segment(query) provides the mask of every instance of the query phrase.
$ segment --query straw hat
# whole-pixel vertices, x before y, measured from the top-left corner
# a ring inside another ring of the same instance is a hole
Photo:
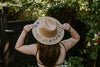
[[[35,26],[32,30],[32,32],[37,41],[38,41],[43,44],[48,45],[53,45],[60,42],[62,39],[64,35],[64,30],[60,28],[61,23],[57,20],[55,18],[49,17],[40,17],[42,18],[37,19],[35,23],[34,24]]]

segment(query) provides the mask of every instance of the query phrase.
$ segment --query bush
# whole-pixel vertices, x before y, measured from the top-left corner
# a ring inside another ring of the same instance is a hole
[[[96,64],[96,60],[98,56],[98,48],[100,48],[100,46],[98,44],[98,37],[93,36],[98,34],[99,31],[100,33],[100,22],[99,24],[100,20],[99,9],[97,8],[98,4],[98,1],[95,2],[91,4],[90,2],[87,6],[87,11],[86,9],[80,10],[79,11],[79,7],[80,7],[78,3],[76,2],[71,3],[70,7],[69,4],[70,3],[61,4],[54,6],[53,6],[48,9],[47,16],[51,16],[59,20],[62,24],[68,22],[66,23],[70,23],[73,28],[79,33],[81,38],[79,42],[78,42],[76,46],[73,47],[73,49],[69,50],[67,54],[67,58],[71,58],[69,57],[74,56],[82,57],[84,59],[82,65],[83,63],[85,67],[92,67]],[[70,34],[67,32],[65,32],[66,37],[65,35],[64,38],[65,39],[70,37]],[[91,7],[88,6],[92,5],[91,6]],[[90,46],[87,45],[90,44]]]

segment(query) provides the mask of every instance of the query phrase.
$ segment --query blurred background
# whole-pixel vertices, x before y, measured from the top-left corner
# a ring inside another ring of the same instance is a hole
[[[65,23],[70,23],[73,28],[80,34],[81,38],[79,42],[72,48],[67,52],[65,62],[64,64],[65,66],[70,65],[69,67],[100,67],[100,0],[0,0],[0,67],[38,67],[37,64],[37,62],[35,56],[27,55],[23,54],[19,52],[14,49],[16,42],[24,26],[24,25],[33,23],[37,20],[36,19],[42,16],[50,16],[55,18],[59,20],[62,24]],[[30,31],[26,37],[24,45],[25,44],[29,44],[36,43],[36,41],[33,36],[31,31]],[[65,35],[63,39],[69,38],[70,36],[69,32],[65,32]],[[67,64],[66,62],[67,60]]]

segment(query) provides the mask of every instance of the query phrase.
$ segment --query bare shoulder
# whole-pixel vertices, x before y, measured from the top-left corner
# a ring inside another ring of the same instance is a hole
[[[60,45],[60,49],[64,52],[65,51],[66,52],[67,51],[65,46],[61,41]]]

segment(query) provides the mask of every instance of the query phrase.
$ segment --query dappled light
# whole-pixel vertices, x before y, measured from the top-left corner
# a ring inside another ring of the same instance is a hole
[[[36,60],[36,57],[32,55],[27,55],[20,53],[19,52],[15,50],[15,45],[18,38],[25,25],[34,23],[37,19],[43,16],[48,16],[53,17],[57,19],[62,23],[60,24],[68,23],[79,33],[80,37],[80,41],[72,48],[67,52],[65,60],[63,66],[74,67],[99,67],[100,65],[100,0],[0,0],[0,67],[38,67]],[[31,44],[36,43],[36,41],[33,36],[32,33],[33,32],[29,32],[25,39],[24,45],[25,44]],[[64,36],[63,40],[66,39],[67,39],[71,36],[68,31],[64,34],[68,36]]]

